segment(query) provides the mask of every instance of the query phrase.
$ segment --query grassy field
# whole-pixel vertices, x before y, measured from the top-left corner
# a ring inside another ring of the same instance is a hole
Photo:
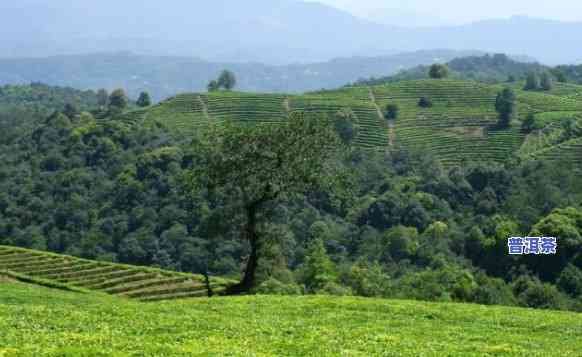
[[[0,273],[19,280],[61,289],[78,291],[87,290],[95,291],[143,301],[150,301],[167,300],[192,297],[208,296],[208,289],[202,276],[180,273],[145,267],[140,267],[87,260],[55,254],[11,247],[0,246]],[[229,282],[219,278],[211,278],[210,287],[214,293],[221,293]]]
[[[542,153],[548,150],[547,145],[531,145],[532,140],[520,130],[522,121],[528,113],[534,113],[544,124],[551,125],[567,117],[582,118],[582,86],[556,83],[551,92],[525,92],[516,84],[518,114],[511,128],[502,130],[494,129],[498,118],[494,108],[496,94],[502,89],[503,85],[489,85],[476,82],[455,80],[415,80],[398,82],[375,87],[354,87],[310,93],[303,95],[284,95],[229,92],[183,94],[169,99],[145,111],[138,111],[126,114],[121,118],[131,124],[151,120],[161,121],[177,131],[190,135],[202,124],[209,121],[218,122],[226,120],[274,123],[285,119],[290,112],[303,111],[333,115],[341,110],[351,110],[356,116],[360,130],[355,142],[357,146],[370,149],[384,149],[399,146],[430,151],[447,166],[457,164],[464,160],[487,160],[503,162],[517,155],[527,160],[553,157]],[[399,104],[400,114],[397,120],[390,122],[383,118],[382,111],[389,104]],[[566,145],[556,149],[559,153],[577,160],[578,147]],[[417,103],[422,96],[428,98],[435,104],[430,108],[420,108]]]
[[[206,298],[150,303],[144,303],[98,294],[79,294],[0,280],[0,356],[286,356],[563,356],[579,356],[582,349],[582,314],[462,304],[427,303],[423,302],[322,296],[288,297],[262,296]]]

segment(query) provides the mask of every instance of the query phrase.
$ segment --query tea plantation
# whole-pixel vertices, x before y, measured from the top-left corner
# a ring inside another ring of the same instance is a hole
[[[191,135],[201,123],[211,121],[218,122],[226,120],[272,123],[283,120],[293,111],[303,111],[333,115],[342,110],[351,110],[357,121],[360,132],[354,143],[361,148],[374,149],[385,149],[399,146],[425,150],[433,154],[447,166],[459,163],[464,160],[485,160],[503,162],[517,155],[525,160],[551,158],[557,155],[576,158],[574,162],[579,162],[578,146],[567,144],[549,150],[546,146],[527,150],[524,156],[520,150],[529,137],[521,129],[521,123],[530,112],[548,125],[569,117],[576,117],[582,113],[582,86],[557,83],[550,92],[528,92],[521,90],[521,84],[513,85],[517,95],[517,116],[509,129],[496,129],[497,115],[494,108],[495,98],[504,85],[489,85],[477,82],[445,79],[447,80],[417,80],[396,82],[374,87],[349,87],[336,90],[310,93],[302,95],[283,95],[228,92],[217,92],[202,94],[183,94],[169,99],[147,110],[126,114],[123,118],[131,123],[147,120],[158,120],[183,133]],[[397,120],[385,120],[383,112],[387,104],[397,104],[400,110]],[[417,104],[422,96],[432,101],[432,107],[422,108]]]
[[[501,307],[487,307],[477,305],[319,296],[284,297],[264,296],[205,298],[146,303],[99,294],[75,293],[16,283],[0,278],[0,356],[321,356],[579,356],[582,349],[582,319],[580,314]]]
[[[93,261],[60,255],[18,248],[0,246],[0,272],[14,279],[66,290],[78,291],[91,290],[143,301],[169,300],[190,297],[209,296],[208,287],[215,293],[221,293],[229,282],[219,278],[211,278],[209,287],[202,276],[165,271],[157,269]]]

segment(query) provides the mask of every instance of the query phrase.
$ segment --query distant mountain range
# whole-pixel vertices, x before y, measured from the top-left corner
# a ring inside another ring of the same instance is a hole
[[[205,91],[207,83],[212,79],[216,78],[221,70],[228,69],[236,73],[238,81],[237,89],[246,91],[295,93],[326,88],[336,88],[361,78],[376,77],[394,74],[401,70],[415,66],[449,61],[453,58],[482,54],[478,51],[429,50],[387,56],[343,58],[317,63],[274,66],[257,63],[232,63],[210,62],[195,58],[150,56],[121,53],[60,56],[43,58],[28,58],[0,59],[0,84],[27,84],[33,82],[40,82],[52,85],[67,86],[82,89],[94,89],[105,88],[110,90],[118,87],[125,88],[132,98],[136,98],[140,91],[148,91],[156,101],[182,92]]]
[[[221,0],[169,0],[162,2],[150,0],[103,0],[91,2],[64,0],[21,0],[0,2],[0,32],[4,35],[0,44],[0,57],[40,57],[101,52],[128,51],[141,54],[198,57],[215,62],[261,62],[271,64],[307,63],[327,61],[332,58],[359,56],[383,56],[401,52],[435,48],[443,48],[460,50],[477,49],[484,51],[522,54],[534,57],[546,64],[571,63],[582,61],[582,47],[576,45],[582,37],[582,23],[569,23],[523,17],[485,21],[459,26],[420,28],[408,28],[382,25],[361,19],[341,10],[315,2],[305,2],[293,0],[249,0],[243,1]]]

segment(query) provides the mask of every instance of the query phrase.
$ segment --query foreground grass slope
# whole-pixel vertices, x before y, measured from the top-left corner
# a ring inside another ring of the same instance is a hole
[[[457,164],[464,160],[487,160],[503,162],[516,155],[525,159],[552,158],[552,155],[544,155],[542,150],[547,151],[548,147],[536,144],[532,148],[531,141],[521,130],[521,122],[529,113],[550,118],[548,124],[569,116],[582,115],[582,86],[557,83],[550,92],[524,92],[518,84],[514,85],[518,101],[518,115],[510,129],[496,129],[497,117],[494,107],[496,95],[504,85],[489,85],[471,81],[451,80],[414,80],[390,83],[381,86],[343,88],[338,90],[317,92],[301,95],[258,94],[229,92],[178,95],[151,108],[126,114],[121,118],[129,123],[158,120],[183,133],[193,134],[198,126],[208,121],[217,122],[228,120],[273,123],[284,119],[293,111],[304,111],[334,115],[340,110],[351,110],[357,118],[359,129],[356,145],[363,148],[380,149],[398,146],[426,150],[432,153],[446,165]],[[382,112],[387,104],[399,104],[400,114],[396,121],[386,121]],[[430,99],[434,105],[430,108],[420,108],[417,103],[422,96]],[[559,149],[566,156],[576,156],[577,147],[565,146]],[[527,154],[522,156],[521,146],[527,142]]]
[[[516,356],[579,356],[582,349],[582,318],[581,314],[486,306],[316,296],[306,297],[282,297],[258,296],[181,300],[146,304],[104,295],[82,294],[53,290],[0,280],[0,356],[313,356],[474,356],[493,355]]]
[[[152,268],[132,266],[87,260],[61,255],[12,247],[0,246],[0,271],[4,275],[15,279],[67,290],[91,290],[143,301],[153,301],[208,296],[208,289],[202,276],[166,271]],[[218,278],[211,278],[210,287],[215,294],[223,291],[228,282]]]

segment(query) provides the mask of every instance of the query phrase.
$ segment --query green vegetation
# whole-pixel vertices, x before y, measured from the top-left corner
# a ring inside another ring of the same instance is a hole
[[[433,106],[433,104],[431,100],[425,97],[421,97],[419,100],[418,105],[419,107],[424,108],[429,108]]]
[[[295,177],[293,168],[259,171],[252,188],[243,180],[228,185],[202,186],[193,200],[188,174],[205,168],[204,162],[224,147],[211,145],[203,152],[192,147],[210,127],[216,131],[215,144],[230,136],[229,126],[250,127],[228,149],[240,174],[273,162],[273,153],[289,155],[295,150],[273,149],[294,137],[286,129],[299,114],[310,118],[328,115],[316,125],[328,124],[335,140],[321,140],[324,146],[338,140],[354,143],[347,156],[329,162],[330,168],[350,172],[349,193],[337,198],[329,187],[310,187],[280,200],[269,201],[257,216],[256,231],[265,243],[260,248],[254,291],[278,294],[315,293],[511,305],[557,309],[581,310],[581,303],[576,286],[582,240],[580,163],[579,87],[557,82],[550,92],[523,92],[521,83],[494,85],[444,79],[395,82],[383,86],[346,88],[297,96],[249,94],[223,91],[205,94],[183,94],[146,109],[127,110],[108,118],[98,109],[88,112],[74,105],[45,117],[14,138],[2,142],[0,176],[0,244],[44,250],[100,261],[158,267],[163,269],[238,280],[253,250],[245,236],[244,201],[236,189],[257,188],[275,178],[280,186]],[[507,255],[507,236],[539,233],[563,237],[565,249],[554,259],[513,258]],[[507,85],[516,93],[516,124],[531,113],[543,126],[526,135],[518,125],[499,129],[494,99]],[[386,121],[381,110],[389,104],[399,104],[399,120]],[[434,106],[424,109],[417,105],[420,97],[430,98]],[[313,175],[322,174],[316,164],[299,162],[298,167],[311,167]],[[295,159],[304,158],[311,145],[304,145]],[[279,136],[253,136],[254,131]],[[247,152],[258,157],[249,161]]]
[[[208,92],[212,92],[220,90],[221,88],[227,91],[233,90],[237,82],[235,74],[232,72],[224,69],[216,80],[211,80],[207,86]]]
[[[12,85],[0,86],[0,145],[15,141],[22,136],[25,132],[29,132],[36,124],[45,118],[56,110],[72,113],[67,107],[76,109],[74,111],[83,111],[90,110],[95,108],[98,100],[96,93],[92,91],[82,91],[70,88],[56,87],[47,86],[41,83],[32,83],[29,85]],[[4,153],[0,152],[0,162]]]
[[[390,120],[394,120],[398,118],[399,110],[399,106],[396,104],[387,104],[386,107],[384,116],[385,118]]]
[[[550,71],[556,76],[561,72],[542,65],[537,63],[523,62],[512,59],[504,54],[498,54],[477,56],[460,57],[453,59],[446,64],[449,71],[449,77],[455,79],[474,80],[485,83],[492,83],[513,82],[524,80],[528,73],[541,73],[545,71]],[[358,81],[357,84],[362,85],[376,85],[407,80],[414,80],[430,78],[430,66],[420,66],[405,70],[392,76]],[[572,81],[572,83],[582,83],[579,81]]]
[[[434,64],[430,67],[429,72],[429,77],[433,79],[440,79],[447,78],[449,74],[449,70],[447,66],[442,64]]]
[[[98,98],[96,93],[92,91],[81,91],[74,88],[49,86],[41,83],[32,83],[29,85],[10,85],[0,86],[0,107],[4,107],[15,106],[24,107],[45,113],[46,116],[55,110],[63,110],[66,104],[73,104],[81,110],[94,109],[97,103]]]
[[[338,161],[337,153],[342,151],[341,141],[332,121],[324,117],[318,117],[297,113],[278,125],[247,125],[228,122],[223,125],[211,125],[194,144],[193,152],[196,157],[191,177],[195,195],[206,189],[212,206],[216,206],[216,202],[223,202],[228,207],[239,207],[243,217],[243,239],[249,243],[251,249],[242,280],[239,285],[232,288],[232,292],[246,292],[256,286],[256,273],[263,246],[267,243],[265,237],[258,232],[259,225],[266,222],[272,212],[268,206],[290,200],[318,190],[332,191],[341,177],[341,172],[331,169],[339,166],[333,164],[334,159]],[[226,193],[225,197],[219,197],[221,192]]]
[[[169,300],[190,297],[201,297],[224,292],[228,281],[217,278],[212,278],[208,286],[202,276],[167,271],[146,267],[140,267],[87,260],[61,255],[10,247],[0,246],[0,275],[4,275],[19,281],[58,289],[76,291],[86,291],[93,290],[122,297],[144,301]]]
[[[541,76],[540,85],[541,89],[545,91],[550,91],[553,87],[553,82],[551,77],[549,73],[547,72],[543,72]]]
[[[299,111],[328,115],[333,118],[341,117],[346,112],[351,113],[358,128],[352,144],[364,148],[393,148],[398,146],[410,150],[426,149],[440,159],[445,166],[449,167],[465,160],[486,160],[505,162],[519,152],[521,145],[530,141],[520,126],[530,112],[539,117],[553,115],[556,122],[569,113],[582,113],[582,95],[582,87],[569,84],[556,83],[550,91],[542,93],[522,90],[520,82],[507,85],[516,93],[513,120],[518,121],[515,126],[498,126],[498,114],[495,109],[496,96],[505,87],[472,82],[446,79],[437,81],[422,80],[397,82],[375,87],[351,87],[333,91],[325,91],[298,96],[221,92],[205,94],[184,94],[163,102],[147,111],[147,121],[159,121],[183,134],[191,135],[202,125],[209,122],[226,120],[263,122],[268,123],[282,121],[291,113]],[[385,109],[389,104],[399,106],[398,117],[393,126],[385,120]],[[432,106],[427,107],[419,106],[419,98],[430,99]],[[527,161],[534,156],[523,156]],[[539,129],[550,124],[551,119]]]
[[[527,91],[535,90],[539,90],[541,88],[540,79],[537,73],[533,72],[530,72],[527,76],[525,85],[523,89]]]
[[[128,99],[123,89],[115,89],[109,97],[108,106],[109,110],[111,114],[116,114],[121,112],[127,108],[128,104]]]
[[[109,95],[107,91],[107,90],[103,89],[99,89],[97,93],[97,102],[100,109],[102,109],[108,106],[109,102]]]
[[[136,103],[138,107],[147,107],[151,105],[151,100],[150,96],[148,92],[141,92],[138,99]]]
[[[307,297],[286,297],[264,296],[218,298],[145,304],[100,295],[67,293],[20,284],[0,282],[0,326],[1,354],[7,357],[34,356],[121,356],[132,355],[163,356],[224,355],[300,356],[377,355],[396,354],[404,356],[435,355],[458,355],[471,356],[494,355],[523,356],[576,355],[582,347],[580,337],[582,326],[579,314],[513,308],[452,304],[321,296]]]
[[[515,114],[516,100],[515,94],[511,88],[504,88],[503,91],[498,94],[496,99],[495,106],[496,111],[499,113],[499,127],[504,128],[508,128]]]
[[[201,92],[207,89],[205,85],[216,78],[225,67],[237,74],[238,89],[246,91],[278,93],[299,93],[327,88],[337,88],[360,77],[377,76],[395,73],[401,69],[422,64],[432,63],[436,57],[445,60],[476,54],[476,51],[426,50],[376,57],[357,57],[313,63],[299,63],[287,65],[269,65],[253,62],[223,63],[206,61],[193,57],[140,55],[126,52],[104,53],[93,53],[86,55],[73,55],[38,58],[1,58],[0,63],[0,83],[27,83],[38,81],[55,86],[69,86],[75,88],[105,88],[110,91],[118,87],[122,82],[129,97],[137,98],[142,91],[147,90],[155,102],[157,102],[180,93],[191,91]]]

